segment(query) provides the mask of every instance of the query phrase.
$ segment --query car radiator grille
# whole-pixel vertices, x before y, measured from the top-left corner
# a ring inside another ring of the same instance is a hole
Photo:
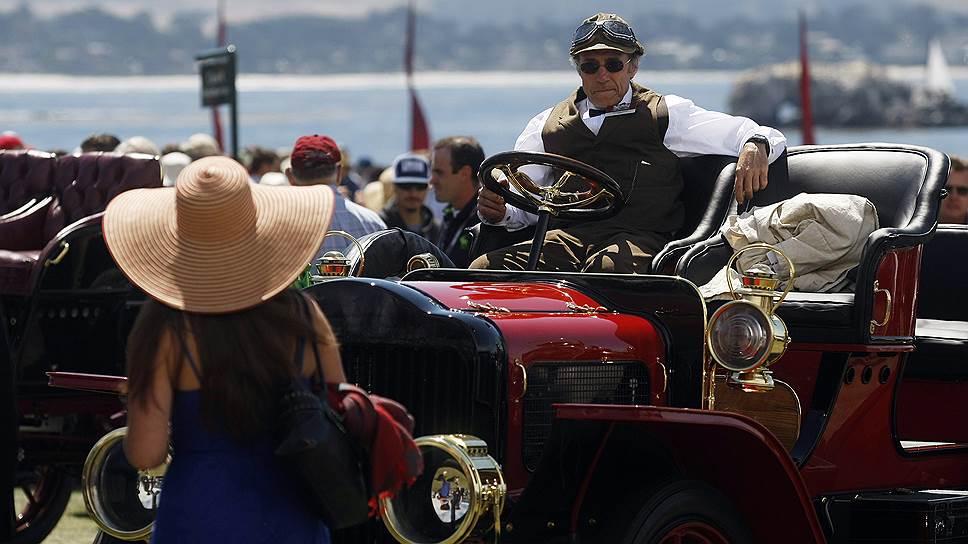
[[[405,346],[381,343],[342,347],[343,364],[349,380],[369,392],[397,400],[406,406],[416,421],[414,436],[433,434],[484,431],[472,420],[475,394],[475,360],[462,360],[457,351],[439,345],[431,347]]]
[[[493,431],[482,428],[487,426],[488,420],[481,421],[474,413],[475,385],[486,378],[479,375],[485,368],[477,368],[475,360],[461,357],[458,350],[439,345],[421,346],[384,343],[341,344],[341,354],[348,381],[355,383],[369,392],[397,400],[406,406],[415,419],[414,436],[462,432],[487,436],[493,435]],[[394,543],[379,520],[372,520],[362,526],[333,532],[333,543]]]
[[[523,463],[530,472],[535,470],[551,430],[553,415],[552,405],[558,403],[609,404],[648,404],[649,397],[648,368],[639,361],[593,362],[541,362],[530,365],[527,370],[528,383],[523,405]]]

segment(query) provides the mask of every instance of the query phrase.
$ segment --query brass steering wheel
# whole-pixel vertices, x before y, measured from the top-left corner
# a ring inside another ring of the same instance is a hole
[[[484,186],[502,197],[508,204],[538,216],[528,263],[526,270],[535,270],[539,261],[550,217],[568,221],[581,221],[603,219],[613,216],[621,210],[625,203],[627,196],[620,185],[606,173],[574,159],[550,153],[512,151],[495,154],[481,164],[478,176]],[[558,178],[547,186],[538,185],[531,177],[520,169],[527,166],[538,166],[546,168]],[[507,179],[509,186],[501,184],[498,179]]]
[[[618,213],[623,206],[627,196],[617,182],[605,173],[580,161],[556,154],[536,152],[509,151],[496,154],[486,159],[479,168],[479,178],[484,186],[504,198],[506,203],[533,214],[545,212],[558,219],[579,221],[608,218]],[[560,172],[560,176],[552,183],[546,186],[537,185],[526,173],[519,171],[523,167],[532,165],[541,166]],[[516,192],[498,182],[502,178],[507,179]],[[496,179],[494,172],[500,172]]]

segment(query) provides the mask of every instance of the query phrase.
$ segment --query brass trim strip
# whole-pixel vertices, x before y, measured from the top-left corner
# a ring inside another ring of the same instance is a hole
[[[60,253],[53,259],[47,259],[44,264],[45,268],[46,267],[54,265],[58,265],[61,263],[68,253],[70,248],[70,244],[64,240],[60,242],[61,249]]]

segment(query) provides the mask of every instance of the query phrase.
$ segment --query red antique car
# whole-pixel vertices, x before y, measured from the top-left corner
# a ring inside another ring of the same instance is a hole
[[[795,146],[771,169],[771,185],[756,195],[755,205],[774,203],[803,192],[857,194],[872,200],[881,225],[867,240],[851,293],[791,293],[777,306],[774,287],[750,285],[739,302],[706,302],[696,288],[730,260],[732,251],[715,233],[730,210],[733,162],[717,156],[685,161],[687,227],[656,257],[654,276],[481,271],[430,268],[412,271],[398,281],[382,278],[403,265],[380,265],[380,233],[362,240],[362,252],[350,252],[351,261],[366,257],[365,277],[330,280],[309,288],[338,332],[347,377],[364,388],[404,402],[415,416],[426,469],[415,485],[384,504],[383,520],[333,535],[336,542],[589,542],[968,542],[968,430],[958,401],[966,392],[968,371],[961,368],[968,340],[968,321],[961,309],[964,278],[946,273],[963,261],[965,229],[935,227],[949,162],[943,154],[911,145]],[[85,413],[100,425],[81,435],[90,444],[110,423],[113,399],[94,409],[89,396],[60,396],[51,404],[38,403],[41,392],[19,385],[23,424],[35,419],[39,428],[57,406]],[[80,457],[40,464],[55,472],[77,473]],[[542,157],[500,156],[510,170]],[[118,490],[131,513],[138,510],[137,495],[126,488]],[[593,171],[583,170],[594,188],[611,187]],[[588,193],[571,192],[570,202],[587,202]],[[119,497],[107,487],[99,488],[103,501]],[[104,459],[109,445],[101,445],[93,459]],[[117,321],[119,339],[131,315]],[[121,365],[121,339],[119,345],[111,364]]]

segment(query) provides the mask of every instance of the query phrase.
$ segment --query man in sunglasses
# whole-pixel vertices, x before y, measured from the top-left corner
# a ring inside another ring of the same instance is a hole
[[[418,234],[431,241],[437,241],[441,228],[434,218],[431,210],[424,204],[430,178],[430,164],[425,156],[414,153],[406,153],[396,157],[393,163],[393,176],[394,195],[392,199],[380,213],[380,217],[390,229],[396,227]]]
[[[951,168],[946,186],[947,196],[941,203],[939,223],[960,224],[968,224],[968,162],[957,157],[951,156]]]
[[[533,117],[516,141],[515,150],[555,153],[579,160],[606,172],[626,190],[629,196],[624,209],[611,219],[553,227],[547,234],[538,269],[568,271],[632,273],[647,273],[652,256],[673,238],[674,232],[682,226],[684,215],[680,194],[685,189],[678,165],[678,157],[711,154],[738,156],[734,196],[741,203],[766,186],[769,164],[783,153],[787,139],[773,128],[758,125],[749,119],[706,110],[679,96],[659,94],[632,82],[645,50],[628,24],[616,14],[599,13],[583,21],[575,33],[570,51],[582,84],[569,98]],[[484,222],[514,231],[534,223],[536,217],[508,205],[495,192],[482,188],[479,200],[479,214]],[[481,256],[471,264],[471,268],[523,269],[527,263],[530,241]],[[548,183],[538,172],[534,178],[540,183]]]

